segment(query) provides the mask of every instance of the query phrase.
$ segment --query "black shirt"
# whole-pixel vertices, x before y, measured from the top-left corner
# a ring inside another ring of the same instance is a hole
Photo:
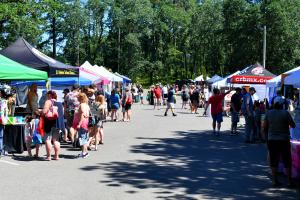
[[[241,109],[241,96],[239,94],[235,93],[236,94],[233,94],[231,98],[231,102],[233,105],[235,109],[235,111],[239,112]]]

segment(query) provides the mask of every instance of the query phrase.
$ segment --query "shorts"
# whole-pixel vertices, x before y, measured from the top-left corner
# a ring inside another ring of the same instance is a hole
[[[72,127],[73,123],[74,115],[74,111],[68,111],[70,112],[66,112],[66,117],[65,115],[66,119],[67,122],[66,123],[67,127],[70,127],[68,128]]]
[[[269,140],[267,144],[269,152],[270,159],[270,163],[271,167],[276,168],[278,168],[280,158],[282,158],[283,163],[285,168],[291,168],[292,161],[291,156],[291,148],[290,141],[288,140]]]
[[[111,109],[114,110],[118,110],[120,108],[119,105],[115,105],[115,104],[111,106]]]
[[[198,107],[199,103],[199,101],[197,100],[192,100],[192,105],[196,107]]]
[[[168,97],[168,94],[164,94],[163,97],[165,99],[169,98]]]
[[[187,97],[182,97],[182,101],[185,102],[186,102],[190,99]]]
[[[237,112],[233,112],[232,110],[231,115],[231,121],[234,125],[235,124],[239,122],[239,113]]]
[[[88,134],[88,130],[86,130],[82,128],[81,128],[79,129],[78,130],[78,135],[80,146],[82,146],[88,143],[89,139]]]
[[[175,108],[175,104],[173,103],[167,102],[167,108],[170,109],[174,109]]]
[[[130,110],[132,105],[130,104],[125,104],[125,111],[126,111]]]
[[[222,113],[218,113],[220,114],[212,115],[213,121],[214,122],[220,123],[223,122],[223,114]]]
[[[60,136],[59,131],[57,128],[53,127],[52,127],[50,132],[46,133],[45,133],[44,137],[44,141],[49,140],[51,141],[54,140],[58,141]]]

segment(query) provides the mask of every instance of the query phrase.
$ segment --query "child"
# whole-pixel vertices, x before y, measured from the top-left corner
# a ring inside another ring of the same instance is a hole
[[[32,137],[32,116],[28,115],[25,118],[25,138],[26,146],[29,158],[30,157],[32,157],[31,149]]]
[[[32,123],[32,139],[35,146],[36,152],[34,156],[36,158],[38,158],[39,152],[39,148],[42,143],[42,137],[40,133],[38,131],[38,127],[39,121],[38,116],[34,114],[33,116]]]

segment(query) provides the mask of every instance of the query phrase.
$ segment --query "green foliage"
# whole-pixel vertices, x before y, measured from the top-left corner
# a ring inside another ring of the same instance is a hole
[[[244,0],[134,0],[29,0],[27,1],[6,1],[0,4],[0,47],[4,48],[10,43],[22,36],[39,48],[63,61],[74,65],[81,64],[86,60],[94,64],[102,65],[128,76],[141,83],[168,82],[183,78],[193,78],[201,74],[208,75],[219,74],[224,76],[239,69],[243,68],[247,65],[262,61],[263,33],[263,26],[267,25],[267,68],[276,73],[280,73],[296,66],[300,65],[300,1],[292,0],[260,0],[256,1]]]

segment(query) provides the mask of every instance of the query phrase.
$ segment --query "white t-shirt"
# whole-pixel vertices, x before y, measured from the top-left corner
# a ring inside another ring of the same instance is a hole
[[[210,96],[209,93],[209,92],[208,88],[204,88],[204,89],[203,93],[204,91],[205,101],[208,101]]]
[[[167,94],[168,92],[168,90],[166,86],[165,86],[162,88],[163,94]]]

